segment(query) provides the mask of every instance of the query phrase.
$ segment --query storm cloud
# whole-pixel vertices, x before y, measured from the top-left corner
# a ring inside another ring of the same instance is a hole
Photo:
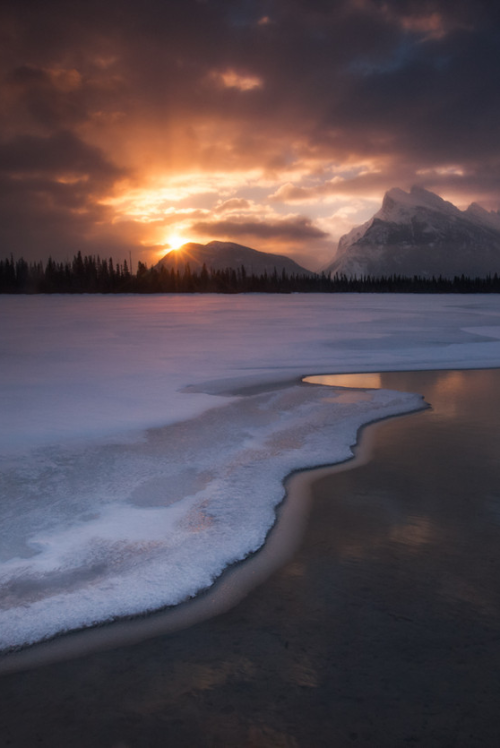
[[[374,212],[386,189],[420,184],[463,206],[475,199],[489,209],[499,209],[500,123],[500,10],[492,3],[480,0],[307,0],[176,0],[166,3],[157,0],[72,3],[51,0],[39,5],[28,0],[6,1],[0,11],[2,34],[0,140],[0,238],[5,249],[26,257],[67,256],[80,249],[126,255],[132,246],[137,256],[147,260],[168,243],[173,230],[187,239],[245,238],[259,248],[271,250],[275,243],[310,256],[309,267],[327,260],[336,248],[336,227],[361,222]]]
[[[314,226],[308,218],[304,217],[293,217],[295,218],[270,221],[226,220],[194,223],[192,229],[195,233],[205,235],[209,233],[215,233],[225,237],[240,236],[269,239],[280,241],[294,242],[311,239],[321,239],[326,238],[327,234]]]

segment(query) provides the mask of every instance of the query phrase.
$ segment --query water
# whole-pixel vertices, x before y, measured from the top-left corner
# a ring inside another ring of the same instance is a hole
[[[334,472],[313,482],[314,500],[300,549],[232,610],[191,628],[124,648],[1,678],[0,717],[3,745],[99,746],[228,745],[254,746],[398,748],[403,745],[467,748],[497,746],[500,727],[497,698],[500,685],[500,432],[500,371],[392,373],[379,375],[381,386],[423,393],[433,409],[382,423],[363,432],[370,459],[349,470]]]

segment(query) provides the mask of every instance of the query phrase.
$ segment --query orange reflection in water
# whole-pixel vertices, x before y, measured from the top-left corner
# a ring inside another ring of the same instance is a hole
[[[453,418],[462,411],[471,387],[481,390],[491,387],[491,370],[448,370],[434,371],[421,371],[339,374],[310,376],[302,380],[307,383],[325,385],[335,387],[370,389],[392,389],[418,393],[424,396],[427,402],[432,406],[439,403],[439,414],[441,418]],[[481,404],[475,404],[477,409],[481,409]]]
[[[321,375],[305,377],[303,381],[307,383],[342,387],[378,389],[382,387],[380,373],[358,373],[354,374],[343,374]]]

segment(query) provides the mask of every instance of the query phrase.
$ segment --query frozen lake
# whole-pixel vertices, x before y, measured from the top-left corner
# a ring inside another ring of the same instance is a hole
[[[0,297],[2,433],[0,584],[0,646],[5,649],[46,638],[60,632],[176,604],[210,585],[224,568],[262,546],[284,494],[282,480],[293,470],[348,459],[358,430],[364,423],[422,407],[421,396],[384,389],[359,392],[346,397],[344,391],[299,384],[303,375],[333,372],[500,366],[500,301],[494,296],[255,296],[99,297]]]

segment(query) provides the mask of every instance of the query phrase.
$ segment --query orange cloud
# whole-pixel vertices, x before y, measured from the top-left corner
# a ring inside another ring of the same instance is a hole
[[[219,204],[215,207],[214,212],[219,213],[229,212],[236,211],[247,210],[251,207],[251,203],[247,200],[242,198],[231,198]]]
[[[240,73],[230,68],[224,71],[213,71],[209,76],[216,84],[226,88],[238,89],[239,91],[246,92],[263,86],[263,82],[261,78],[255,75]]]

